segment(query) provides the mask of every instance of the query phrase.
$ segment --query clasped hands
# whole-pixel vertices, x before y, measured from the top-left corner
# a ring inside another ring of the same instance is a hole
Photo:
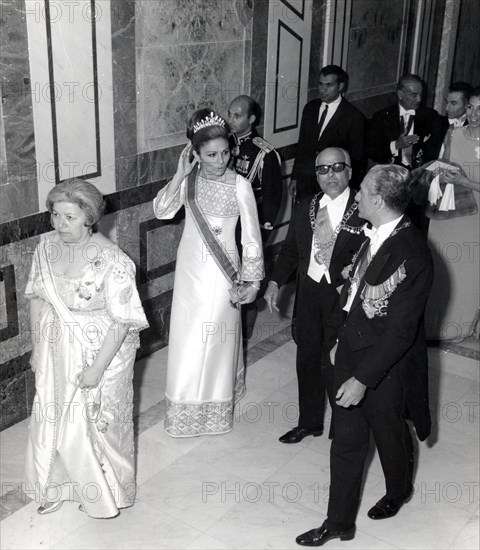
[[[259,289],[258,282],[254,281],[253,282],[247,281],[246,282],[239,284],[234,285],[230,291],[231,300],[232,304],[238,307],[237,304],[242,305],[252,303],[256,298]]]
[[[456,163],[449,161],[449,164],[451,164],[451,168],[445,168],[440,170],[440,179],[442,183],[449,184],[453,184],[457,183],[457,178],[458,180],[459,175],[464,175],[462,168]]]

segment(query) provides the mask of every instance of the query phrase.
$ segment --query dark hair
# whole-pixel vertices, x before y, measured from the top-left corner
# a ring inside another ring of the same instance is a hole
[[[385,165],[377,165],[371,168],[367,175],[372,177],[373,181],[371,188],[371,193],[380,195],[389,209],[397,212],[404,213],[411,199],[413,188],[413,180],[408,169],[402,166],[391,164]]]
[[[472,97],[480,97],[480,86],[475,86],[477,87],[472,87],[472,89],[467,98],[468,102]]]
[[[320,72],[320,76],[324,76],[335,75],[337,80],[337,84],[343,83],[346,87],[348,80],[348,75],[340,66],[331,64],[333,65],[328,65],[323,67]]]
[[[449,93],[454,93],[458,92],[462,94],[464,102],[468,101],[469,98],[474,89],[472,85],[466,82],[461,81],[455,82],[450,84],[449,89]]]
[[[423,88],[423,82],[421,78],[417,75],[409,73],[402,75],[397,84],[397,91],[402,91],[405,87],[407,83],[414,82],[420,84]]]
[[[228,141],[228,134],[229,132],[227,123],[213,110],[206,108],[195,111],[189,119],[187,125],[187,136],[191,141],[193,147],[198,154],[203,145],[214,139],[223,138]],[[193,126],[210,116],[214,117],[216,116],[223,121],[224,125],[216,124],[203,127],[195,132]]]
[[[86,225],[91,227],[92,232],[98,232],[97,224],[104,214],[105,206],[105,202],[103,196],[100,192],[93,184],[78,178],[71,178],[57,185],[51,189],[47,196],[46,203],[47,210],[51,213],[53,213],[55,203],[62,202],[68,202],[77,204],[86,216],[87,220]]]
[[[249,96],[244,94],[236,97],[231,103],[232,104],[236,102],[244,102],[247,107],[247,114],[249,118],[251,115],[255,115],[255,120],[252,125],[254,126],[258,124],[261,118],[262,113],[259,105],[253,98]]]

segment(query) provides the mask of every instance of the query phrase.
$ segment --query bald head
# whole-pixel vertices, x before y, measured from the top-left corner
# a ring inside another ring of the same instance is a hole
[[[245,135],[251,131],[253,126],[259,121],[260,115],[260,110],[258,105],[254,99],[247,95],[240,95],[233,100],[230,105],[228,111],[228,120],[231,131],[238,137]]]
[[[351,159],[349,153],[345,149],[338,147],[330,147],[323,150],[317,155],[315,165],[322,164],[322,160],[325,156],[329,156],[333,154],[341,157],[341,161],[351,166]]]

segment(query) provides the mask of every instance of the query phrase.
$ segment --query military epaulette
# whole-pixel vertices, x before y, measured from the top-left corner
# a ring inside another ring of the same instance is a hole
[[[254,144],[267,153],[274,151],[275,148],[268,142],[262,138],[258,136],[257,136],[252,140]]]

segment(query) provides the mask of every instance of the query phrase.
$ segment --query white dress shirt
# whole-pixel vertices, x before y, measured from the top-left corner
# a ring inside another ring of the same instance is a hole
[[[403,216],[403,213],[401,216],[391,221],[371,230],[366,229],[366,225],[364,228],[365,234],[370,237],[369,250],[372,259],[373,258],[387,238],[391,235]],[[358,282],[356,281],[352,283],[348,299],[344,307],[344,311],[349,312],[358,289]]]
[[[350,192],[349,186],[340,195],[333,200],[326,194],[324,194],[320,201],[318,209],[320,209],[326,206],[331,225],[334,230],[340,223],[344,215]],[[324,275],[330,285],[331,284],[331,280],[329,272],[325,265],[317,262],[314,257],[315,251],[315,238],[312,234],[312,241],[310,259],[307,275],[317,282],[319,282]]]
[[[402,105],[399,104],[399,116],[402,117],[403,115],[403,120],[405,121],[405,125],[408,125],[408,118],[415,115],[415,110],[405,110]],[[395,145],[396,141],[397,140],[393,140],[390,144],[390,149],[393,156],[398,156],[398,150]],[[408,135],[412,135],[414,132],[414,124],[412,124],[407,134]],[[402,130],[402,135],[404,132],[404,127]]]
[[[342,99],[341,94],[337,99],[327,104],[323,102],[321,103],[319,111],[318,120],[317,122],[319,122],[324,109],[326,104],[328,106],[328,110],[321,130],[317,139],[320,137],[339,106]]]

